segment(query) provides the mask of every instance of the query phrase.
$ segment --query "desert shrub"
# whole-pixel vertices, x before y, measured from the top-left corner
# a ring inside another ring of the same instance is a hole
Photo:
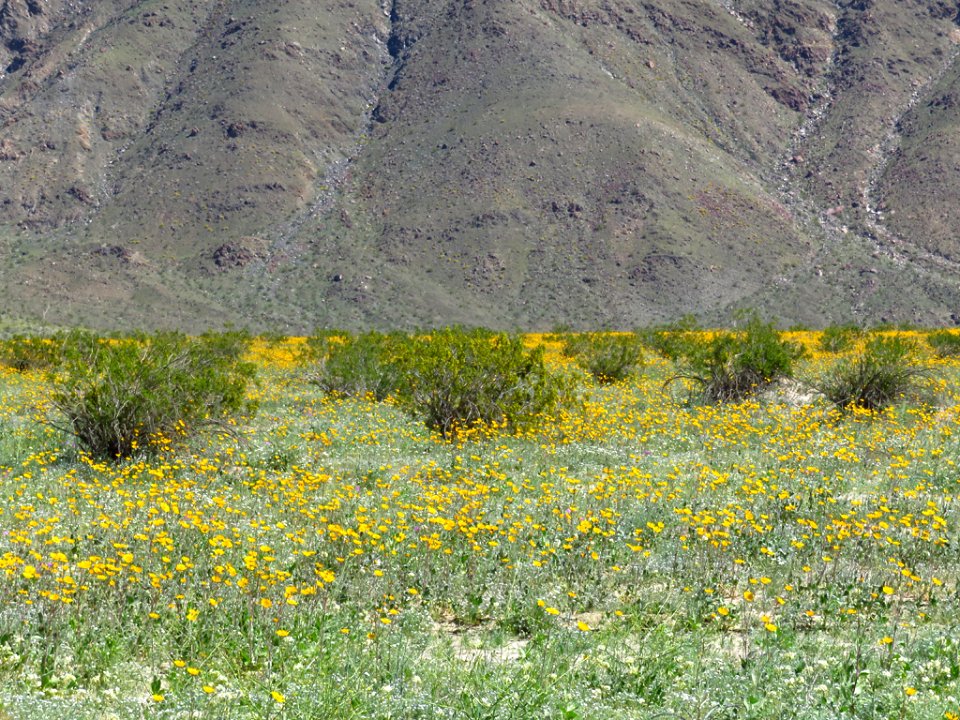
[[[877,336],[869,341],[862,352],[853,357],[840,360],[818,383],[825,397],[840,408],[857,407],[872,410],[885,408],[903,395],[917,390],[919,380],[927,375],[928,371],[916,362],[917,346],[908,340],[897,336]]]
[[[674,379],[685,378],[695,382],[699,399],[704,402],[713,403],[740,400],[780,379],[792,376],[795,363],[804,355],[801,346],[782,339],[777,329],[771,324],[762,322],[756,314],[745,315],[741,329],[717,334],[685,349],[680,372]]]
[[[45,370],[56,366],[61,361],[63,344],[71,335],[60,333],[52,336],[16,335],[0,342],[0,364],[5,365],[19,372],[24,372],[32,370]]]
[[[960,334],[946,330],[931,332],[926,338],[928,343],[938,357],[944,358],[960,356]]]
[[[332,346],[342,343],[351,336],[347,331],[335,329],[317,329],[312,335],[307,337],[298,354],[297,361],[303,365],[309,365],[323,363],[328,358]]]
[[[869,326],[869,331],[873,333],[912,332],[922,331],[924,328],[918,324],[904,321],[899,322],[887,321],[883,321]]]
[[[398,390],[401,379],[401,370],[396,360],[399,349],[409,343],[407,336],[397,333],[386,334],[372,331],[355,336],[343,335],[329,335],[316,341],[317,348],[323,347],[314,381],[326,392],[355,397],[372,396],[381,401]]]
[[[137,451],[150,452],[163,444],[188,435],[204,425],[218,423],[231,415],[255,409],[245,398],[245,391],[255,372],[254,366],[241,360],[250,339],[245,333],[230,332],[190,338],[178,333],[162,333],[106,341],[84,333],[74,333],[63,346],[63,363],[52,377],[54,384],[52,404],[60,419],[55,425],[74,436],[81,447],[92,455],[102,458],[128,457]]]
[[[551,411],[560,400],[563,382],[546,370],[542,347],[526,350],[520,336],[454,327],[410,339],[397,360],[402,374],[398,400],[403,407],[423,419],[427,425],[448,437],[456,431],[481,423],[500,423],[512,428],[528,425],[539,415]]]
[[[686,315],[675,322],[651,327],[640,330],[637,334],[646,346],[663,357],[672,361],[692,355],[699,342],[701,330],[695,318],[691,315]]]
[[[841,326],[829,326],[824,329],[819,340],[819,346],[821,350],[825,352],[836,353],[845,352],[852,349],[856,343],[863,335],[863,330],[857,326],[847,325]]]
[[[546,334],[544,339],[550,341],[564,343],[571,335],[575,334],[575,330],[569,324],[560,324],[555,326]]]
[[[643,362],[643,344],[635,334],[584,333],[574,335],[568,335],[564,341],[563,354],[568,357],[573,357],[579,366],[590,373],[601,385],[621,381],[631,376]]]

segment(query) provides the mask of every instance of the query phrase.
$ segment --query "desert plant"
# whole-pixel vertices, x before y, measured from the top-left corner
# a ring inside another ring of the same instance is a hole
[[[699,342],[700,328],[694,316],[687,315],[674,322],[650,327],[640,330],[637,334],[646,346],[663,357],[672,361],[691,355]]]
[[[838,326],[829,326],[824,329],[819,340],[819,348],[825,352],[836,353],[845,352],[853,348],[857,340],[863,336],[863,330],[857,326],[849,325],[842,325]]]
[[[343,335],[329,335],[311,340],[318,352],[318,369],[313,381],[326,392],[355,397],[372,396],[379,401],[396,392],[400,384],[401,371],[395,357],[399,348],[410,341],[405,335],[398,333],[386,334],[372,331],[355,336]]]
[[[299,352],[297,359],[299,363],[304,365],[321,364],[330,356],[331,346],[345,342],[351,335],[346,330],[331,329],[316,329],[312,335],[307,337],[305,342]]]
[[[843,410],[852,406],[870,410],[878,410],[888,406],[901,396],[917,389],[918,382],[930,372],[915,362],[917,349],[915,344],[899,336],[876,336],[868,342],[863,351],[854,357],[839,360],[818,383],[820,389],[827,399]]]
[[[77,343],[84,334],[80,331],[74,331],[69,333],[60,332],[49,336],[35,335],[14,335],[0,342],[0,365],[4,365],[20,372],[35,370],[47,370],[56,366],[62,361],[65,345]]]
[[[713,403],[739,400],[780,379],[792,376],[794,363],[804,355],[802,347],[781,338],[780,334],[772,324],[762,322],[756,314],[744,314],[740,330],[721,332],[695,345],[688,346],[681,360],[681,372],[667,382],[683,378],[693,381],[697,387],[697,395],[702,402]]]
[[[553,327],[553,328],[550,332],[546,334],[544,339],[554,342],[564,342],[572,335],[576,332],[570,325],[564,324],[560,324]]]
[[[643,349],[641,340],[634,334],[592,333],[567,335],[563,348],[563,355],[574,358],[579,366],[588,372],[601,384],[606,384],[621,381],[630,377],[643,362]]]
[[[938,357],[944,358],[960,356],[960,334],[947,330],[940,330],[929,333],[926,338],[928,343]]]
[[[242,361],[241,354],[249,342],[247,334],[232,332],[190,338],[178,333],[162,333],[106,341],[84,333],[74,333],[63,347],[63,364],[52,377],[54,385],[52,404],[60,419],[53,424],[76,438],[79,445],[92,455],[103,458],[127,457],[138,451],[148,452],[211,423],[216,423],[233,414],[255,409],[244,397],[247,385],[254,375],[254,365]]]
[[[561,398],[562,381],[546,370],[542,346],[527,351],[520,336],[452,327],[411,339],[398,356],[402,377],[398,399],[403,407],[423,418],[427,425],[448,438],[458,430],[482,423],[499,423],[511,427],[527,425],[539,415],[551,411]]]

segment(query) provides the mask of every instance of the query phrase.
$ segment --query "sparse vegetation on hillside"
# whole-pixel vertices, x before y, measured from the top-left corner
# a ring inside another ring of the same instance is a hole
[[[208,329],[233,321],[259,329],[305,333],[320,323],[361,330],[459,323],[500,327],[635,327],[692,313],[713,324],[729,317],[730,308],[751,305],[791,323],[947,322],[960,305],[954,216],[957,179],[950,161],[958,110],[955,15],[945,4],[878,0],[868,4],[797,0],[786,10],[776,3],[597,0],[441,4],[434,0],[403,0],[386,13],[380,0],[339,3],[294,0],[278,4],[178,0],[161,6],[35,0],[3,3],[0,13],[0,276],[6,320],[58,327]],[[499,59],[477,73],[481,57]]]

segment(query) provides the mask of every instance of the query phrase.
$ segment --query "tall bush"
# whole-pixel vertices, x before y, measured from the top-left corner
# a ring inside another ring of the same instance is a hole
[[[900,397],[917,389],[922,378],[928,376],[928,370],[916,362],[917,346],[908,340],[897,336],[877,336],[869,341],[862,352],[854,357],[841,360],[819,381],[820,389],[829,400],[842,409],[853,406],[870,410],[884,409]]]
[[[80,333],[75,331],[71,333],[57,333],[51,336],[29,335],[15,335],[0,342],[0,363],[19,372],[25,372],[35,370],[48,370],[61,362],[65,345],[74,342]]]
[[[601,384],[615,383],[629,378],[643,364],[643,346],[641,340],[632,333],[584,333],[567,335],[562,351],[565,356],[574,358],[578,365],[593,376]]]
[[[163,333],[110,340],[100,339],[88,334],[76,333],[63,345],[63,363],[53,376],[54,388],[52,404],[59,417],[55,424],[75,437],[82,448],[100,458],[128,457],[138,451],[150,452],[160,444],[185,436],[208,424],[217,423],[234,414],[253,411],[254,406],[245,399],[247,384],[254,378],[255,368],[240,357],[251,339],[244,333],[207,334],[193,339],[178,333]]]
[[[927,341],[938,357],[944,358],[960,356],[960,333],[944,329],[932,332],[927,337]]]
[[[847,351],[853,348],[858,339],[862,337],[864,332],[861,328],[851,325],[841,325],[837,326],[829,326],[824,329],[820,337],[819,344],[820,349],[826,352],[835,353],[839,353]]]
[[[699,342],[701,330],[694,316],[686,315],[678,320],[668,324],[649,327],[638,331],[638,335],[649,348],[663,357],[672,361],[676,361],[684,357],[690,356]]]
[[[371,395],[378,401],[396,393],[400,387],[402,372],[397,360],[400,349],[410,342],[406,335],[398,333],[385,334],[373,331],[354,336],[346,335],[321,337],[309,343],[315,348],[318,370],[313,381],[326,392],[355,397]]]
[[[553,409],[561,398],[562,382],[545,368],[542,347],[526,350],[520,336],[454,327],[412,338],[399,354],[398,361],[402,376],[398,398],[400,404],[447,438],[457,430],[481,423],[499,423],[514,428],[530,424],[540,415]]]
[[[692,344],[683,349],[685,354],[681,361],[681,371],[674,379],[685,378],[695,382],[699,399],[708,403],[715,403],[740,400],[780,379],[792,376],[795,363],[804,355],[802,347],[781,338],[779,331],[770,323],[764,323],[756,314],[746,314],[739,330],[721,332],[697,344]]]

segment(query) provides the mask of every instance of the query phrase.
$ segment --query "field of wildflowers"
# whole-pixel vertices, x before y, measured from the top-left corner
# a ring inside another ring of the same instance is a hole
[[[623,382],[601,384],[572,363],[549,336],[530,336],[528,345],[545,344],[551,366],[575,377],[580,401],[513,435],[479,427],[447,441],[390,402],[325,395],[297,360],[304,339],[258,340],[250,352],[259,369],[258,415],[147,456],[111,463],[91,459],[50,425],[50,388],[41,373],[0,370],[0,718],[684,718],[863,718],[960,719],[960,364],[960,358],[925,354],[925,399],[875,412],[837,409],[801,382],[781,384],[747,401],[714,405],[690,403],[671,363],[648,352],[644,371]],[[809,349],[798,376],[817,378],[836,360],[810,331],[789,336]]]

